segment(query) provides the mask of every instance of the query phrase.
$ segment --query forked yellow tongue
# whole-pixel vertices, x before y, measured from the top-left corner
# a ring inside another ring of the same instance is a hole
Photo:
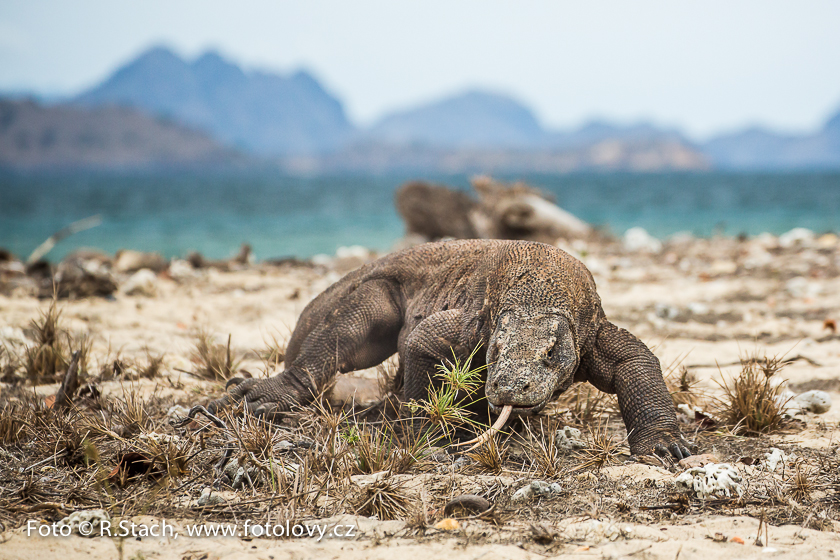
[[[470,441],[454,444],[455,447],[472,444],[475,445],[464,451],[470,451],[483,445],[491,439],[495,433],[499,431],[503,428],[511,413],[513,406],[511,405],[505,405],[503,408],[494,424],[485,432]]]

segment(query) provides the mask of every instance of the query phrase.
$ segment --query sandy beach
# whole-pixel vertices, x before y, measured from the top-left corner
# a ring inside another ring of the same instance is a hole
[[[177,260],[160,272],[131,281],[136,272],[112,272],[120,287],[112,298],[60,299],[61,325],[76,340],[87,337],[87,382],[100,394],[78,401],[71,418],[109,417],[107,430],[85,432],[99,455],[93,461],[90,445],[73,460],[46,448],[30,429],[37,413],[23,413],[59,390],[59,379],[34,385],[17,371],[0,386],[3,415],[27,418],[20,437],[5,436],[0,483],[0,558],[37,558],[60,553],[63,557],[195,559],[280,558],[548,558],[710,558],[778,557],[831,558],[840,552],[840,456],[840,338],[835,323],[840,317],[840,242],[835,235],[795,231],[780,237],[765,235],[749,239],[677,237],[661,244],[651,239],[560,242],[559,246],[581,259],[593,273],[607,316],[649,344],[668,375],[678,377],[683,370],[697,379],[691,390],[708,422],[686,416],[683,432],[701,454],[712,454],[741,480],[730,496],[700,496],[675,482],[688,468],[666,462],[626,462],[626,448],[601,466],[587,466],[581,451],[569,451],[559,460],[560,472],[548,477],[514,438],[502,444],[507,453],[496,473],[473,459],[438,453],[387,479],[405,499],[405,514],[388,521],[370,517],[358,498],[378,486],[378,475],[349,471],[333,480],[301,447],[282,456],[299,469],[286,488],[257,483],[235,489],[223,481],[212,489],[225,500],[211,507],[196,504],[202,491],[214,483],[213,466],[224,434],[212,432],[205,437],[172,426],[168,421],[222,393],[224,382],[195,375],[199,365],[193,357],[200,332],[230,350],[239,368],[256,377],[273,374],[281,364],[266,359],[267,350],[286,341],[303,306],[342,275],[376,256],[357,247],[314,262],[263,263],[197,268]],[[744,358],[778,357],[783,366],[776,374],[794,394],[825,390],[835,404],[822,414],[791,409],[779,430],[765,435],[745,435],[722,419],[723,388],[741,373]],[[8,363],[36,344],[28,330],[52,302],[36,298],[11,265],[2,270],[5,287],[0,296],[0,340]],[[148,525],[167,519],[179,537],[100,537],[27,535],[28,520],[55,522],[77,510],[105,509],[111,517]],[[178,476],[145,476],[117,485],[112,476],[122,457],[150,432],[160,441],[187,442],[195,452]],[[338,538],[190,537],[184,527],[197,523],[281,523],[291,513],[294,523],[355,526],[355,536]],[[581,430],[585,440],[601,425],[620,443],[625,430],[608,399],[583,423],[579,399],[566,399],[541,414]],[[377,370],[345,375],[367,381],[338,380],[332,399],[335,405],[376,401]],[[108,404],[136,398],[143,402],[149,420],[135,432],[117,430]],[[492,515],[444,515],[444,505],[460,494],[478,494],[493,503]],[[560,484],[559,488],[520,502],[511,498],[520,489],[537,480]],[[315,421],[278,428],[276,443],[306,436],[306,426],[322,425]],[[139,373],[153,356],[163,360],[150,378]],[[779,464],[767,461],[775,448],[782,452]],[[303,496],[319,484],[330,491]],[[509,428],[524,434],[521,424]]]

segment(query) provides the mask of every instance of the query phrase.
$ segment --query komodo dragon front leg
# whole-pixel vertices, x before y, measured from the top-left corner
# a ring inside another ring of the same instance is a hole
[[[575,381],[588,381],[601,391],[617,395],[620,409],[627,431],[631,454],[639,456],[650,454],[669,455],[679,459],[690,455],[678,428],[674,406],[661,372],[659,361],[647,346],[630,333],[603,319],[590,352],[581,356],[581,366]]]
[[[290,347],[294,353],[286,355],[286,369],[272,378],[259,380],[231,380],[236,383],[225,396],[209,404],[208,409],[213,413],[224,407],[238,404],[244,400],[249,411],[257,415],[270,417],[311,402],[339,371],[344,373],[376,366],[396,352],[399,333],[403,324],[403,314],[397,286],[386,280],[379,279],[346,286],[341,289],[323,293],[311,303],[302,313]]]
[[[425,400],[429,398],[429,391],[434,387],[440,385],[440,380],[435,378],[440,365],[451,361],[455,358],[462,359],[466,358],[470,352],[466,343],[462,339],[462,312],[459,308],[434,313],[419,323],[406,338],[401,353],[404,369],[403,393],[406,400]]]

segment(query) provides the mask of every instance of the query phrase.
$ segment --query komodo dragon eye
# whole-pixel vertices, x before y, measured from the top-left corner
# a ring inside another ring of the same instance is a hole
[[[548,351],[546,355],[547,355],[547,358],[552,359],[553,359],[554,355],[554,347],[551,347]]]

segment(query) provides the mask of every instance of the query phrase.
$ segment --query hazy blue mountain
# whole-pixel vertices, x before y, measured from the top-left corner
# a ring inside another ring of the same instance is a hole
[[[130,108],[111,106],[91,109],[65,105],[45,105],[33,100],[0,99],[0,167],[34,170],[70,169],[75,168],[120,170],[158,168],[224,166],[244,161],[244,157],[230,148],[222,146],[207,134],[159,117],[153,117]]]
[[[600,120],[593,120],[574,130],[566,131],[557,131],[549,133],[545,141],[547,145],[554,147],[579,147],[588,146],[605,141],[616,140],[627,142],[676,141],[683,142],[688,142],[677,130],[663,129],[649,123],[643,122],[626,125],[619,125]]]
[[[545,137],[545,133],[533,113],[527,107],[508,97],[486,92],[473,91],[414,108],[387,115],[362,135],[365,140],[394,145],[409,145],[413,144],[443,148],[525,148],[540,145]]]
[[[840,169],[840,112],[830,119],[819,132],[809,135],[785,135],[761,128],[753,128],[735,133],[719,136],[706,143],[703,148],[715,167],[723,169],[765,170],[810,169]]]
[[[311,75],[303,71],[284,76],[256,71],[246,71],[212,51],[188,62],[164,47],[157,47],[145,52],[117,70],[103,82],[71,101],[76,107],[97,108],[124,106],[185,126],[184,131],[206,131],[205,139],[271,160],[278,156],[295,169],[311,171],[342,169],[386,171],[407,168],[443,170],[492,168],[518,170],[618,169],[637,170],[714,168],[756,170],[813,169],[840,168],[840,113],[831,118],[821,130],[811,135],[784,135],[760,127],[719,136],[698,147],[677,131],[646,123],[618,125],[602,120],[592,121],[577,129],[551,130],[543,126],[529,107],[513,98],[493,92],[475,90],[391,113],[365,130],[357,130],[348,120],[339,100],[327,93]],[[102,123],[119,123],[120,131],[135,127],[144,130],[144,142],[151,147],[154,134],[160,134],[165,144],[175,138],[169,130],[129,122],[124,118],[92,112],[57,116],[63,126],[79,127],[85,114],[93,118],[100,138],[108,137]],[[67,149],[64,157],[84,153]]]
[[[206,130],[223,143],[263,155],[324,153],[337,149],[353,130],[339,101],[327,93],[312,76],[304,72],[283,76],[261,72],[246,72],[211,51],[189,63],[162,46],[148,51],[119,69],[104,82],[79,96],[74,102],[87,106],[120,105],[134,107],[156,115],[161,115]]]

